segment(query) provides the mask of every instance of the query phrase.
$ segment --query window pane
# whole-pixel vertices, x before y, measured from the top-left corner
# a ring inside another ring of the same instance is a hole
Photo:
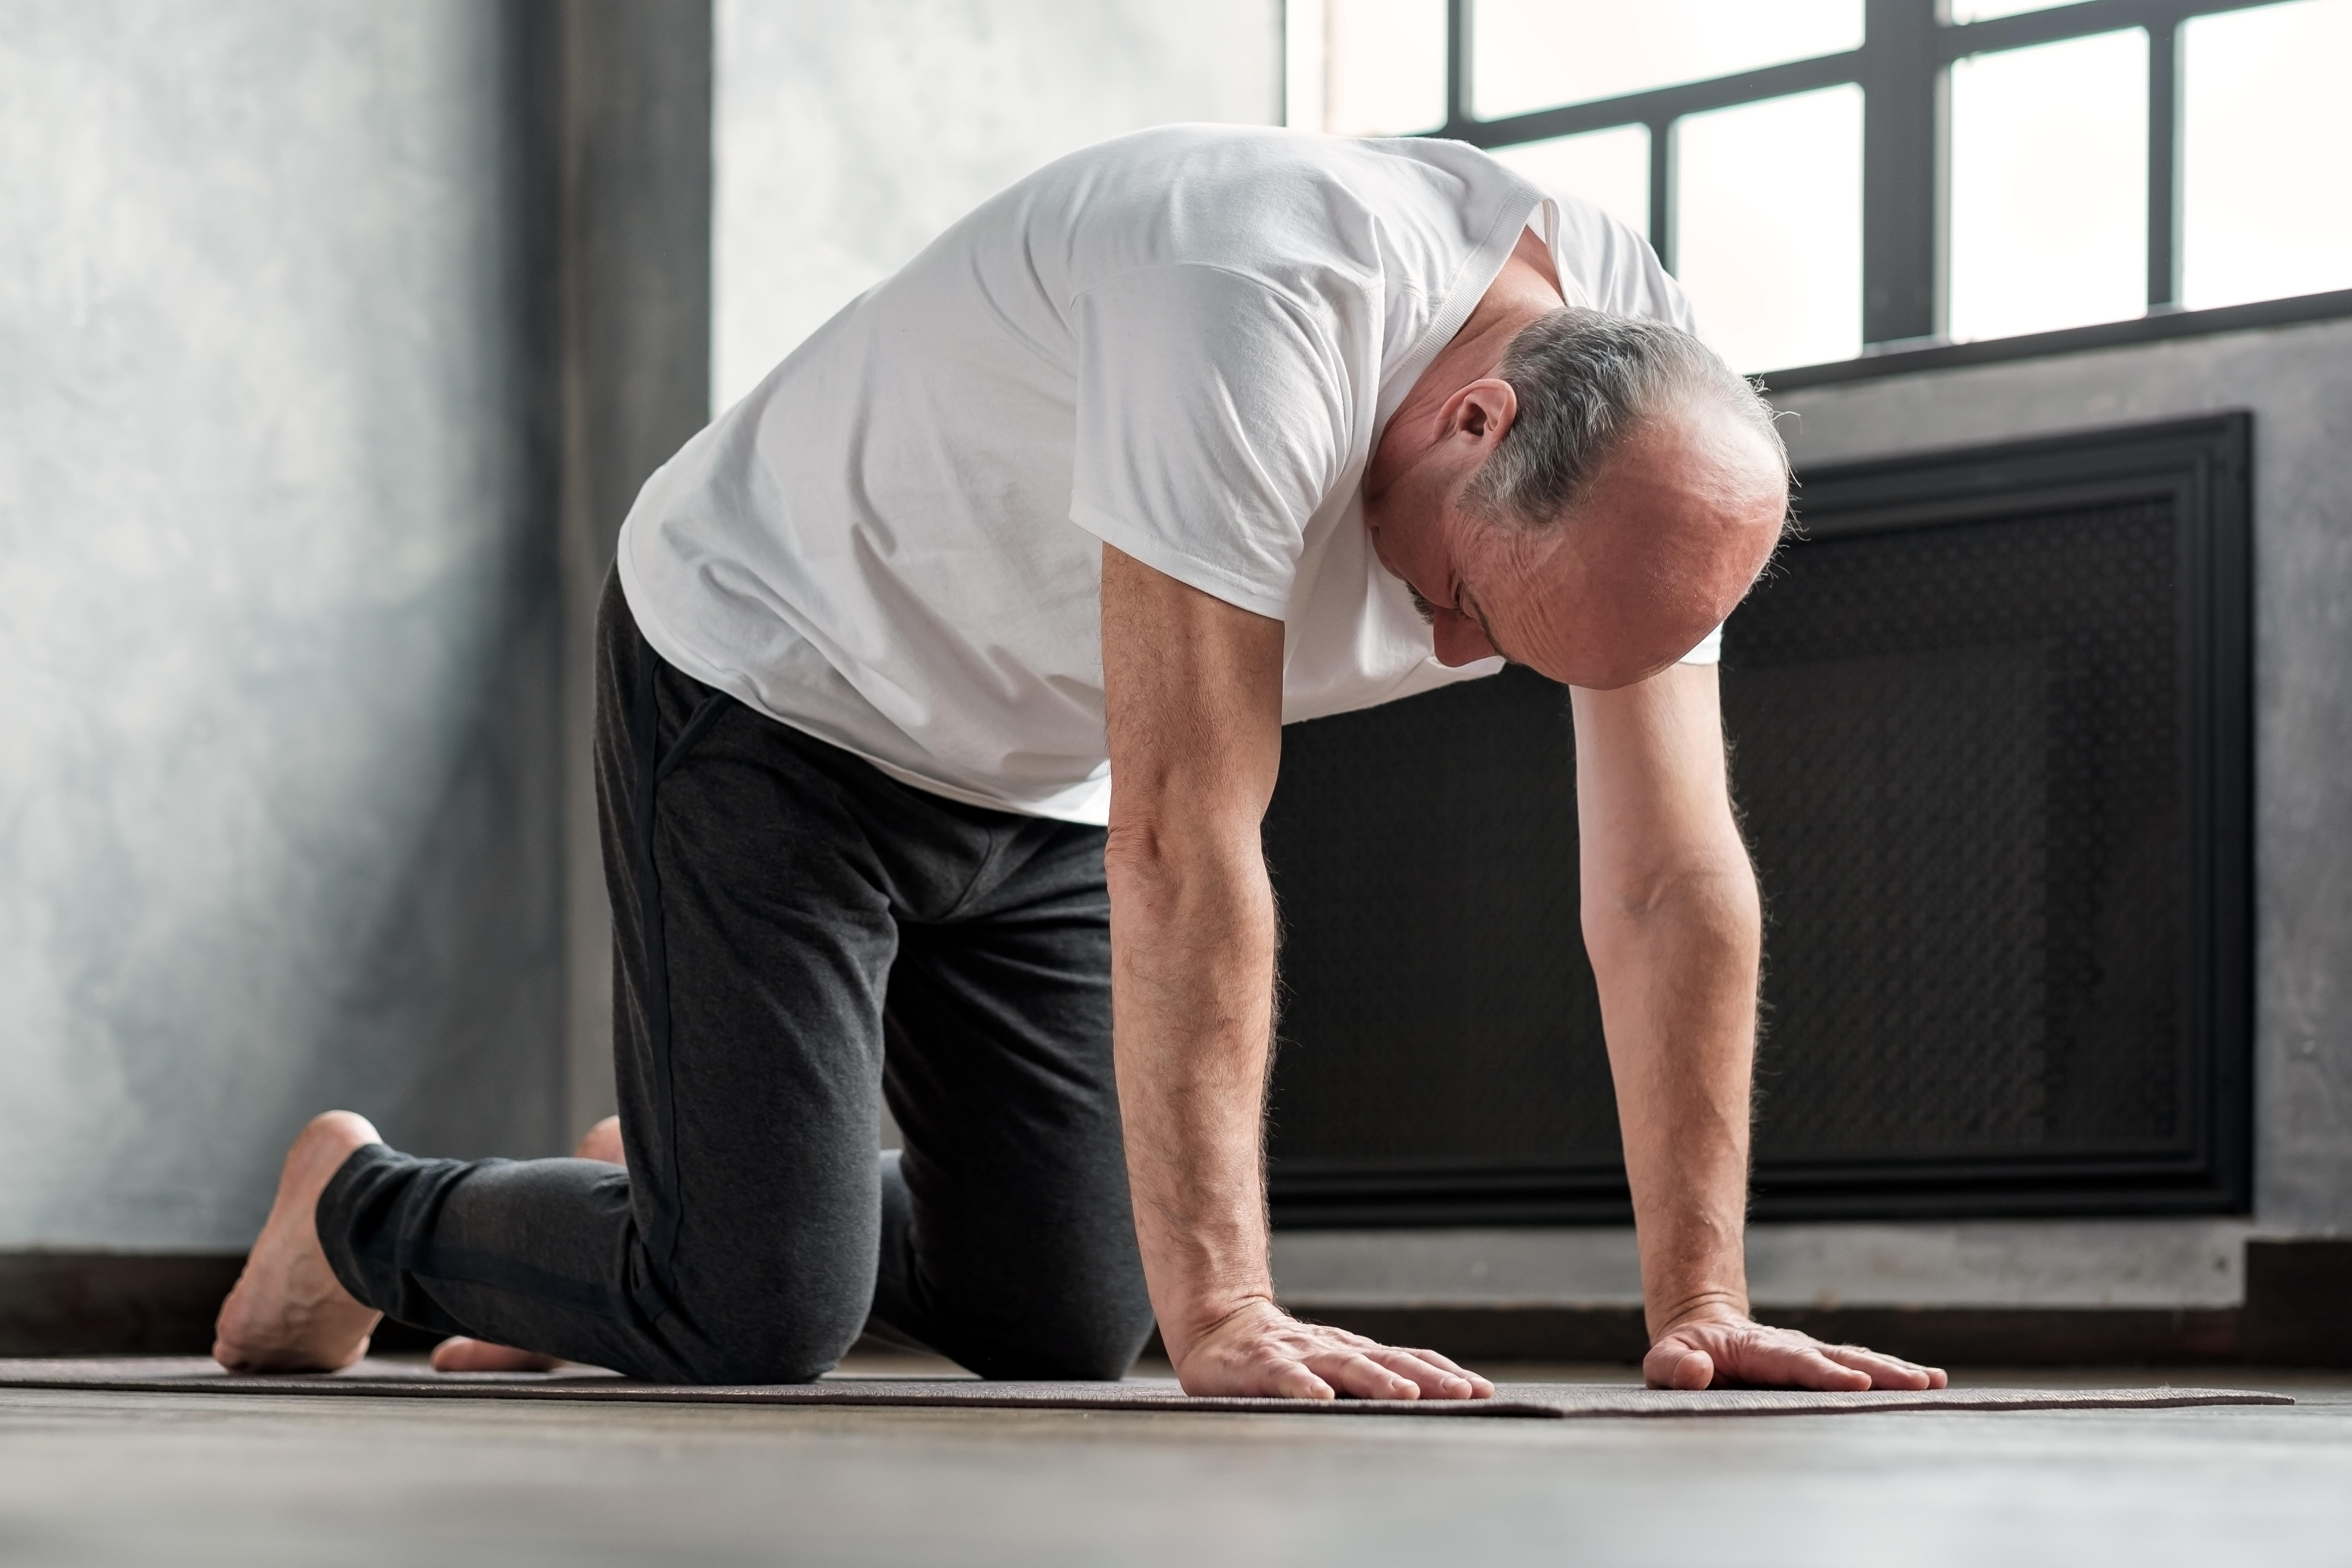
[[[1864,0],[1476,0],[1473,19],[1474,102],[1480,118],[1493,118],[1710,78],[1859,47],[1863,40]]]
[[[1948,19],[1953,24],[1963,24],[2053,8],[2058,5],[2071,4],[2074,0],[1951,0]]]
[[[1996,337],[2142,315],[2146,310],[2147,36],[2136,28],[1958,60],[1951,72],[1949,331],[1957,339]]]
[[[1335,133],[1359,135],[1406,134],[1439,129],[1445,120],[1446,10],[1444,0],[1326,0],[1326,128]]]
[[[1861,350],[1862,89],[1849,85],[1685,117],[1675,126],[1676,271],[1698,314],[1701,333],[1738,370],[1749,373],[1850,358]]]
[[[1583,197],[1647,237],[1649,200],[1649,133],[1646,126],[1633,125],[1498,149],[1493,155],[1547,193]]]
[[[2182,303],[2200,308],[2352,287],[2352,123],[2339,97],[2352,56],[2352,0],[2303,0],[2291,4],[2191,19],[2182,28]]]
[[[1327,125],[1327,20],[1325,0],[1283,0],[1284,124],[1310,132],[1323,132]]]

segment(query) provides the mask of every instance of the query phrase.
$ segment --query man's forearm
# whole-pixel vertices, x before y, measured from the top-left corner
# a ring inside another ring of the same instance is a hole
[[[1586,934],[1597,976],[1639,1233],[1648,1322],[1654,1335],[1695,1312],[1718,1308],[1747,1311],[1744,1239],[1760,921],[1754,880],[1743,853],[1733,862],[1691,870],[1662,883],[1650,896],[1586,911]]]
[[[1168,1350],[1181,1363],[1192,1338],[1245,1303],[1271,1300],[1261,1151],[1264,1086],[1271,1045],[1276,925],[1273,899],[1255,833],[1181,833],[1125,825],[1114,828],[1105,857],[1112,906],[1114,1034],[1118,1079],[1139,1247]]]
[[[1584,934],[1598,985],[1643,1255],[1645,1301],[1654,1336],[1694,1310],[1745,1310],[1744,1224],[1760,926],[1757,885],[1728,797],[1717,674],[1713,667],[1681,665],[1631,688],[1574,693]]]

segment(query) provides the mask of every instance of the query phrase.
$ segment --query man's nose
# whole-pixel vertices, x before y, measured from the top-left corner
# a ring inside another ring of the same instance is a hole
[[[1450,668],[1459,667],[1495,656],[1496,651],[1487,641],[1481,627],[1475,619],[1450,609],[1438,608],[1431,619],[1435,656],[1440,663]]]

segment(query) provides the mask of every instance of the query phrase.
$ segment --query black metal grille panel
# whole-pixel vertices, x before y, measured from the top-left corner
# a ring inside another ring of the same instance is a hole
[[[1774,921],[1759,1161],[1972,1159],[2170,1145],[2180,1129],[2176,1083],[2183,864],[2172,507],[2144,502],[1822,542],[1792,555],[1787,574],[1754,595],[1726,638],[1725,709],[1759,873]]]
[[[1797,1215],[2206,1210],[2243,1202],[2244,920],[2242,512],[2229,506],[2243,423],[2221,422],[1922,460],[1915,476],[1888,466],[1808,479],[1810,540],[1796,545],[1727,628],[1723,691],[1735,780],[1769,912],[1757,1151],[1759,1212]],[[1595,990],[1579,931],[1572,737],[1561,690],[1518,672],[1291,731],[1265,837],[1289,932],[1271,1141],[1276,1217],[1291,1224],[1619,1217],[1623,1177]]]
[[[1517,668],[1489,680],[1287,731],[1282,780],[1265,835],[1286,924],[1283,1045],[1277,1060],[1274,1150],[1286,1171],[1323,1166],[1549,1168],[1563,1160],[1609,1170],[1618,1159],[1616,1125],[1594,982],[1580,945],[1572,737],[1562,690]]]

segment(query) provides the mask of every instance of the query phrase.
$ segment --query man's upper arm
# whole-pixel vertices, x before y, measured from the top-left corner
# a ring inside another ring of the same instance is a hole
[[[1116,837],[1142,831],[1155,840],[1167,829],[1206,829],[1229,837],[1245,829],[1252,844],[1272,793],[1279,763],[1283,624],[1199,591],[1108,545],[1103,548],[1101,586],[1106,720],[1112,773],[1111,826]]]
[[[1679,663],[1641,683],[1612,691],[1574,690],[1580,848],[1588,922],[1616,912],[1637,919],[1665,894],[1692,879],[1731,878],[1753,881],[1729,798],[1716,666]]]

